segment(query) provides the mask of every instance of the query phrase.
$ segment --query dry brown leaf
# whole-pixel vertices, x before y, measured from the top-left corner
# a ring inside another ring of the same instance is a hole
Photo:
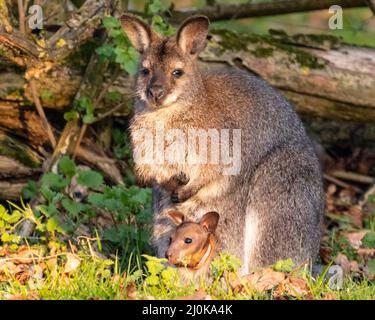
[[[126,290],[126,296],[128,300],[135,300],[137,297],[137,293],[136,286],[134,282],[131,282],[127,285]]]
[[[357,251],[358,255],[359,255],[366,258],[371,258],[375,256],[375,248],[359,248]]]
[[[48,267],[49,270],[54,270],[57,266],[57,257],[52,257],[45,261],[46,267]]]
[[[320,249],[319,254],[322,260],[325,264],[329,264],[331,262],[332,258],[332,248],[324,246],[321,246]]]
[[[335,192],[336,194],[337,188],[335,184],[329,184],[326,191],[327,195],[328,196],[332,196]]]
[[[309,288],[305,280],[300,278],[288,277],[285,279],[279,284],[274,293],[274,297],[286,296],[293,297],[303,297],[306,299],[310,297],[311,299],[311,293]]]
[[[360,272],[360,269],[357,261],[353,260],[354,261],[350,261],[349,265],[350,267],[350,271],[353,272]]]
[[[67,256],[67,261],[64,268],[64,273],[70,273],[76,270],[79,266],[81,261],[79,257],[71,253],[67,253],[66,258]]]
[[[362,211],[360,207],[358,206],[353,206],[349,208],[345,215],[349,216],[354,227],[362,228],[363,222],[362,215]]]
[[[356,200],[356,191],[352,188],[344,188],[346,189],[342,189],[339,193],[339,197],[340,199],[343,203],[347,203],[354,204]]]
[[[9,258],[13,260],[11,261],[16,264],[27,264],[36,262],[40,257],[40,252],[38,249],[25,247],[21,247],[17,252],[9,255]]]
[[[341,253],[339,253],[336,258],[334,262],[342,267],[344,274],[346,274],[350,273],[350,264],[349,260],[345,254]]]
[[[259,292],[263,292],[271,289],[276,286],[285,279],[285,274],[281,272],[277,272],[270,268],[266,268],[261,270],[245,276],[241,278],[233,279],[229,282],[231,286],[235,292],[239,292],[243,291],[245,285],[250,288],[255,290]]]
[[[11,261],[7,261],[4,259],[0,259],[0,274],[3,273],[8,273],[13,274],[16,267],[16,265]]]
[[[363,267],[363,272],[367,279],[371,281],[373,281],[375,278],[375,274],[370,271],[367,265]]]
[[[351,272],[359,272],[360,270],[359,266],[357,261],[349,261],[349,260],[345,254],[339,253],[336,258],[334,262],[342,267],[344,274],[348,274]]]
[[[368,230],[360,230],[362,231],[354,232],[343,232],[342,234],[349,242],[351,246],[355,249],[359,249],[362,244],[361,240],[363,239],[365,235],[370,231]]]
[[[27,296],[22,295],[18,294],[14,295],[10,294],[4,294],[4,298],[7,300],[38,300],[39,298],[39,297],[38,293],[34,292],[29,292]]]
[[[323,295],[322,299],[325,300],[337,300],[337,297],[335,293],[331,292],[325,292],[327,293],[323,293]]]
[[[25,271],[17,273],[16,275],[16,279],[23,285],[25,285],[31,277],[32,275],[30,271],[29,270],[25,270]]]

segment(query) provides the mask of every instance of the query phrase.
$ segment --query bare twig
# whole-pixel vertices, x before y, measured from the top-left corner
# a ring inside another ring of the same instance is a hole
[[[82,140],[85,133],[87,129],[87,125],[88,124],[84,123],[81,128],[80,131],[79,135],[74,148],[72,155],[73,161],[76,157],[77,152]]]
[[[324,178],[329,181],[336,185],[337,185],[346,189],[352,189],[357,192],[360,193],[363,191],[359,188],[350,184],[344,182],[338,179],[327,174],[323,174]]]
[[[56,140],[51,127],[46,116],[37,92],[34,79],[30,79],[30,86],[33,97],[34,102],[38,113],[42,121],[42,124],[47,134],[52,147],[55,148],[56,146]]]
[[[23,2],[23,0],[17,0],[18,9],[19,19],[19,23],[20,31],[23,35],[24,34],[26,33],[25,24],[25,12]]]
[[[329,172],[330,175],[337,178],[341,179],[355,182],[363,184],[374,184],[375,182],[375,178],[370,176],[359,174],[354,172],[337,170],[335,171]]]
[[[124,106],[124,102],[122,102],[120,103],[110,110],[104,113],[99,115],[95,120],[93,123],[96,123],[111,115],[122,107]]]

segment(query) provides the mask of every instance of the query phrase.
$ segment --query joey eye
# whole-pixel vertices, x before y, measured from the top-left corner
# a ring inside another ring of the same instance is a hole
[[[174,71],[173,69],[172,75],[177,78],[181,77],[183,74],[183,70],[179,69],[175,69]]]
[[[144,76],[147,76],[150,72],[150,70],[146,68],[144,68],[141,70],[141,74]]]
[[[184,242],[187,244],[188,244],[192,243],[192,239],[190,238],[185,238]]]

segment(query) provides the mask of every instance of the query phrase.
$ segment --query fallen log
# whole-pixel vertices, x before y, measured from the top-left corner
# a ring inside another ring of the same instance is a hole
[[[290,37],[281,32],[274,32],[268,35],[241,34],[226,30],[213,30],[206,49],[201,56],[201,60],[204,67],[216,67],[217,63],[243,68],[250,72],[257,74],[284,93],[295,105],[299,113],[327,119],[356,121],[363,122],[375,121],[375,58],[375,49],[349,46],[342,43],[340,39],[331,36],[317,35],[298,35]],[[51,94],[41,95],[43,106],[63,110],[70,106],[74,94],[78,89],[82,77],[78,71],[65,66],[49,71],[36,81],[39,92],[46,92]],[[132,94],[131,79],[122,76],[109,90],[116,89],[129,98]],[[11,85],[0,84],[0,100],[5,99],[9,92],[20,92],[24,83],[20,81],[13,81]],[[25,96],[30,96],[27,89]],[[19,95],[18,99],[26,99]],[[0,72],[0,78],[5,75]],[[9,77],[9,71],[5,74]]]
[[[365,0],[295,0],[275,0],[267,2],[252,2],[237,4],[216,3],[213,5],[208,5],[200,9],[173,10],[171,14],[171,21],[178,24],[191,15],[200,14],[208,16],[211,21],[224,20],[236,18],[237,19],[242,18],[266,16],[271,16],[276,15],[327,9],[334,5],[340,6],[342,8],[347,8],[364,7],[369,4]]]
[[[375,58],[375,49],[348,46],[341,43],[339,39],[330,36],[310,35],[298,35],[291,37],[281,32],[274,32],[267,36],[241,34],[226,30],[214,31],[207,48],[200,57],[204,62],[224,62],[231,65],[236,65],[260,76],[276,87],[283,91],[295,104],[297,109],[300,113],[331,119],[340,120],[375,121]]]

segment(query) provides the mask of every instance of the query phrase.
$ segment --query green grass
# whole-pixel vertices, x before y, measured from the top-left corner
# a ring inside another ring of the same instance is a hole
[[[35,261],[32,268],[44,268],[44,278],[30,277],[25,283],[13,276],[9,276],[6,282],[0,282],[0,299],[21,298],[55,300],[67,299],[71,300],[82,299],[100,299],[119,300],[132,298],[143,299],[174,299],[194,294],[199,287],[214,299],[250,299],[254,300],[265,299],[275,299],[273,290],[262,292],[258,292],[247,287],[240,293],[236,293],[227,287],[226,282],[220,277],[227,266],[222,260],[218,260],[221,271],[217,268],[211,283],[201,281],[198,287],[195,283],[183,284],[175,269],[164,266],[163,261],[150,257],[143,268],[140,262],[141,256],[133,256],[129,261],[128,269],[119,273],[116,260],[104,260],[96,258],[82,251],[78,254],[81,260],[80,266],[68,274],[64,272],[64,263],[63,254],[55,266],[46,269],[43,265],[43,260]],[[336,299],[354,300],[363,299],[375,299],[375,284],[365,280],[356,281],[352,278],[345,278],[342,290],[331,290],[326,282],[319,278],[314,280],[307,273],[301,272],[300,276],[305,279],[310,290],[309,299],[323,299],[331,295]],[[285,296],[284,299],[303,299],[307,296]],[[136,296],[132,296],[129,287],[136,291]]]

